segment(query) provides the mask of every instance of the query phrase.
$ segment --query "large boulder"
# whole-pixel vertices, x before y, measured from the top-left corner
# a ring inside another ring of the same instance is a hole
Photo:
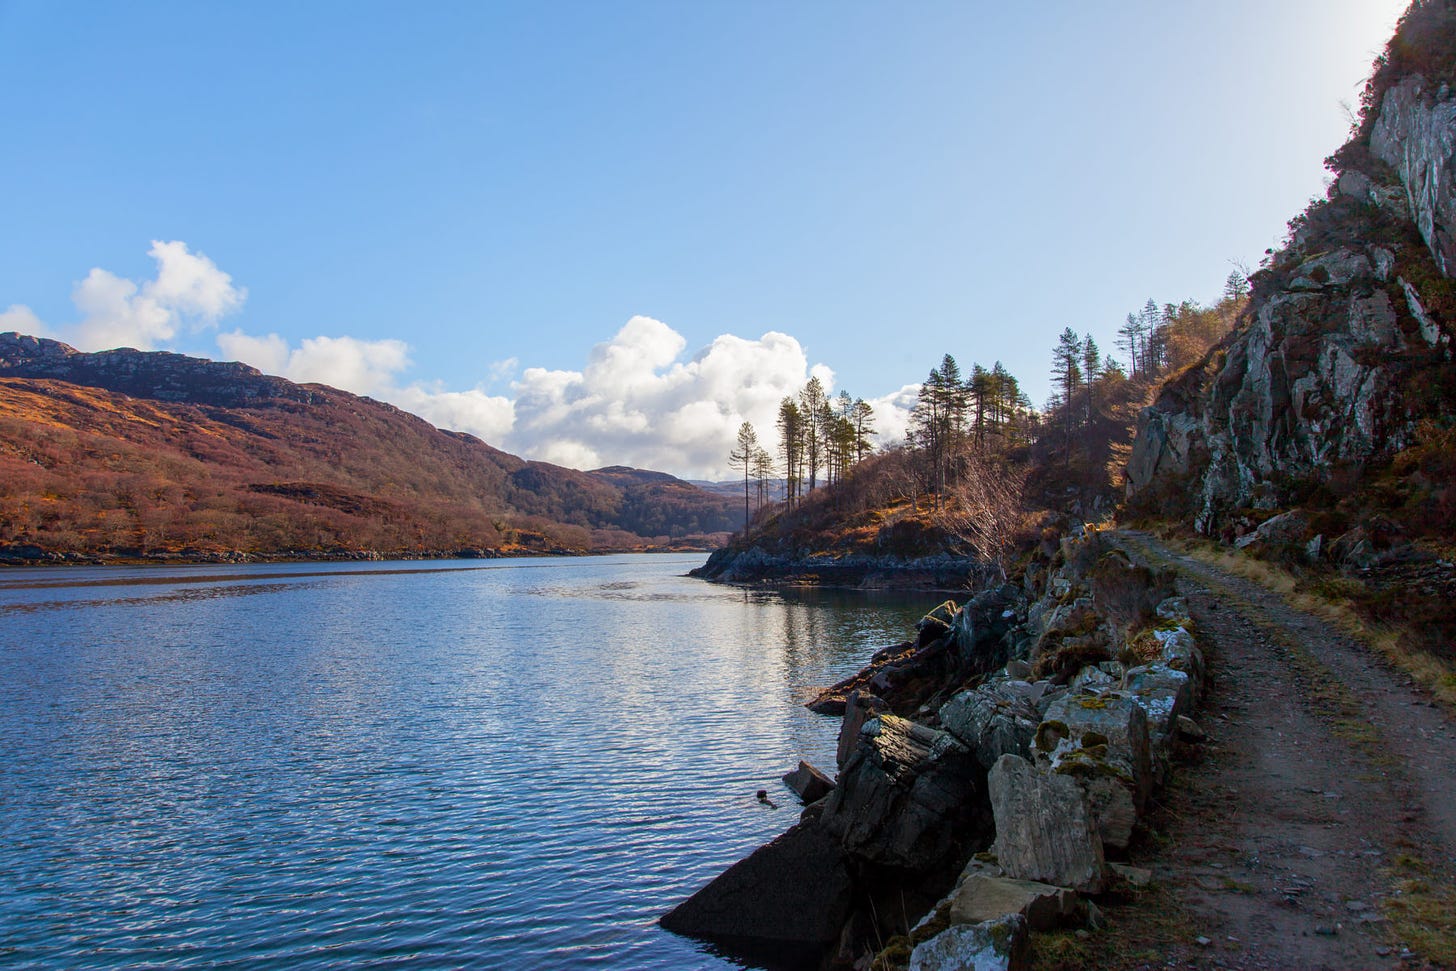
[[[1027,943],[1026,920],[1019,915],[1011,915],[996,920],[978,924],[966,924],[953,926],[915,947],[910,956],[909,971],[1016,971],[1025,966]]]
[[[1018,608],[1025,603],[1022,591],[1014,585],[1006,584],[979,593],[964,605],[952,618],[949,631],[957,662],[957,672],[961,680],[971,675],[984,674],[1001,666],[1010,659],[1005,635],[1018,623]]]
[[[940,725],[974,753],[981,765],[988,770],[1004,754],[1015,754],[1030,758],[1030,746],[1042,717],[1035,704],[1042,691],[1025,682],[993,681],[955,695],[939,710]]]
[[[1188,673],[1163,662],[1131,668],[1123,678],[1124,691],[1145,712],[1154,779],[1159,784],[1165,782],[1171,770],[1173,742],[1178,718],[1191,712],[1195,698],[1192,679]]]
[[[1234,545],[1238,548],[1261,554],[1267,558],[1297,558],[1303,551],[1310,537],[1309,520],[1297,510],[1270,517],[1250,532],[1236,539]]]
[[[1042,882],[1090,893],[1101,891],[1104,880],[1104,850],[1084,793],[1073,778],[1049,771],[1015,755],[1003,755],[989,773],[988,784],[996,835],[993,851],[1001,867],[1010,878]]]
[[[852,884],[848,862],[836,838],[815,823],[800,823],[734,865],[660,919],[660,925],[671,932],[751,949],[766,946],[813,951],[835,943],[851,910]]]
[[[825,802],[821,822],[852,856],[876,864],[916,871],[933,871],[984,843],[990,831],[985,806],[985,771],[970,752],[950,735],[889,714],[868,721],[860,731],[858,744],[840,772],[838,783]]]
[[[1152,790],[1153,781],[1147,713],[1136,700],[1119,692],[1108,691],[1100,694],[1074,694],[1061,698],[1049,707],[1045,720],[1038,730],[1038,753],[1048,760],[1052,771],[1081,778],[1112,777],[1126,786],[1139,813]]]

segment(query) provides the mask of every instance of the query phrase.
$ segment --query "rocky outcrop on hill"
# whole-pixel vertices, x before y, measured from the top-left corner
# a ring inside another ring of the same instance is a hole
[[[142,352],[127,348],[91,353],[81,352],[61,342],[13,333],[0,334],[0,376],[54,379],[85,386],[103,388],[134,397],[230,407],[253,405],[273,399],[308,404],[321,400],[331,390],[319,385],[299,385],[281,378],[268,376],[254,368],[238,362],[218,362],[167,352]]]
[[[1127,489],[1135,507],[1191,518],[1201,533],[1230,535],[1323,489],[1335,496],[1419,441],[1423,421],[1443,419],[1456,399],[1456,377],[1450,337],[1456,318],[1456,289],[1449,280],[1456,265],[1456,103],[1449,86],[1414,74],[1386,87],[1364,132],[1334,158],[1339,172],[1328,197],[1291,223],[1290,241],[1253,279],[1253,295],[1242,326],[1202,363],[1168,385],[1141,417],[1127,472]]]
[[[783,942],[820,947],[824,967],[860,966],[878,949],[878,967],[1017,967],[1029,931],[1096,921],[1096,908],[1087,899],[1118,881],[1113,862],[1126,852],[1155,789],[1165,782],[1206,672],[1183,602],[1172,594],[1170,575],[1139,567],[1093,532],[1064,541],[1052,563],[1028,571],[1024,587],[997,587],[960,606],[948,601],[925,616],[914,640],[881,652],[866,669],[809,704],[844,714],[836,778],[828,794],[806,808],[800,824],[705,887],[662,920],[668,929],[737,946]],[[790,884],[770,863],[781,856],[793,861]],[[773,913],[761,912],[752,886],[761,882]],[[800,855],[810,845],[820,847],[818,862],[807,865]],[[917,912],[925,916],[909,933],[903,921]]]
[[[1418,75],[1405,78],[1388,89],[1369,137],[1371,153],[1394,168],[1403,186],[1408,212],[1431,252],[1441,273],[1448,278],[1456,274],[1456,105],[1449,83],[1435,83]],[[1349,178],[1360,179],[1359,173],[1351,172]]]

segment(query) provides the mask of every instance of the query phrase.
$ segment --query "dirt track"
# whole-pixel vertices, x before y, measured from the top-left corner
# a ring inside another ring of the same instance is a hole
[[[1276,594],[1169,549],[1147,534],[1120,530],[1110,537],[1138,560],[1176,568],[1213,673],[1213,687],[1198,718],[1211,735],[1195,765],[1184,766],[1155,823],[1157,835],[1134,853],[1134,863],[1152,868],[1163,907],[1112,908],[1119,966],[1137,968],[1331,969],[1419,967],[1438,955],[1409,952],[1388,918],[1425,899],[1399,892],[1417,878],[1444,892],[1456,870],[1456,736],[1451,721],[1398,672],[1321,620],[1289,607]]]

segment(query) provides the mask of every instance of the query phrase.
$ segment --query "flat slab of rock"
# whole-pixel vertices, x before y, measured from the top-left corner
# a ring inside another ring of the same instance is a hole
[[[844,855],[836,839],[813,822],[797,825],[734,865],[660,919],[661,926],[674,933],[713,940],[746,949],[767,944],[822,949],[836,942],[850,911],[852,883]]]
[[[1026,920],[1018,915],[1013,915],[985,923],[954,926],[914,947],[909,962],[909,971],[1014,971],[1024,966],[1027,941]]]
[[[952,924],[976,924],[1015,914],[1023,915],[1031,931],[1048,931],[1075,919],[1077,894],[1069,889],[1038,882],[974,874],[962,881],[950,896],[949,918]]]
[[[994,850],[998,863],[1009,877],[1046,883],[1090,893],[1101,891],[1104,880],[1103,847],[1083,790],[1072,777],[1051,773],[1015,755],[1003,755],[989,773],[989,788],[996,833]]]
[[[827,795],[834,787],[834,781],[808,762],[801,760],[796,770],[783,775],[783,782],[799,796],[806,805],[817,801]]]

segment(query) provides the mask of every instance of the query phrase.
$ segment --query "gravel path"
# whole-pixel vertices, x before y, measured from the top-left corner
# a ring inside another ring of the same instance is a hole
[[[1387,916],[1418,901],[1400,892],[1402,882],[1417,877],[1446,888],[1456,864],[1456,736],[1452,722],[1407,679],[1322,620],[1289,607],[1278,594],[1166,548],[1149,534],[1123,530],[1109,535],[1136,560],[1176,568],[1213,673],[1213,686],[1199,719],[1211,736],[1197,765],[1187,766],[1163,808],[1159,838],[1145,843],[1133,862],[1152,868],[1161,891],[1180,908],[1179,927],[1148,928],[1148,939],[1161,941],[1156,953],[1125,953],[1125,967],[1292,968],[1328,969],[1421,967],[1429,956],[1407,951]]]

